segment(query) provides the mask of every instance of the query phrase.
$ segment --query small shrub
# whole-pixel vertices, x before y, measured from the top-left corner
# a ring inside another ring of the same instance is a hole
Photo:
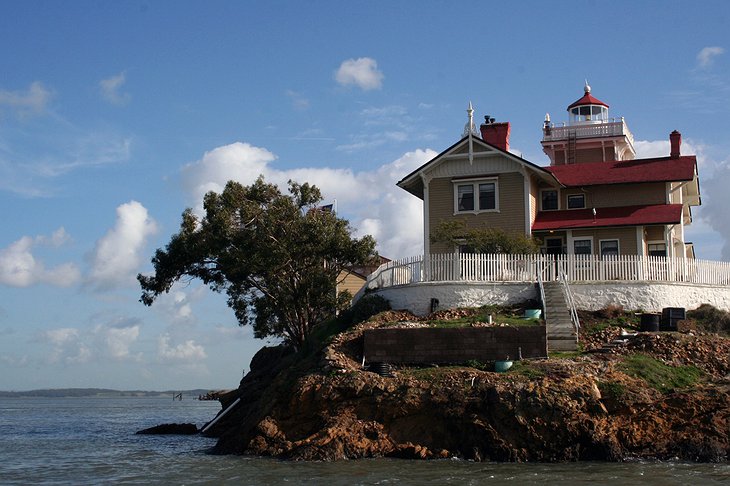
[[[696,328],[701,331],[730,333],[730,313],[721,310],[709,304],[703,304],[695,310],[687,310],[687,317],[696,321]]]
[[[381,312],[392,310],[389,301],[381,296],[376,294],[372,294],[370,295],[366,295],[359,299],[351,308],[344,312],[344,318],[352,324],[358,323],[364,321],[373,316]]]
[[[596,314],[599,317],[607,319],[615,319],[624,316],[625,312],[623,306],[613,304],[609,304],[609,305],[597,311]]]

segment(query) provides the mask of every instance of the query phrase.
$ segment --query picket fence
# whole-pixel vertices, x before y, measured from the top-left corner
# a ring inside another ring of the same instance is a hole
[[[605,281],[618,280],[623,281],[678,282],[726,286],[730,284],[730,262],[645,256],[552,255],[464,254],[456,253],[424,255],[390,261],[382,265],[367,278],[366,288],[373,289],[423,282],[465,281],[470,282],[536,282],[538,277],[544,281],[557,281],[562,271],[570,282]]]

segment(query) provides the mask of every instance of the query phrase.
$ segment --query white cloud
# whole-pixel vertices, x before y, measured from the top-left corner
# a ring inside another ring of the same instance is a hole
[[[275,183],[285,191],[288,179],[315,184],[320,188],[326,201],[338,200],[338,214],[350,220],[358,235],[373,234],[378,242],[378,250],[385,256],[392,258],[414,255],[422,252],[422,201],[396,186],[397,181],[436,155],[433,150],[416,150],[405,154],[397,160],[371,171],[354,172],[350,169],[318,168],[276,169],[269,164],[276,157],[268,150],[239,142],[217,148],[205,154],[201,160],[187,165],[183,170],[183,181],[190,195],[193,207],[201,212],[203,195],[209,190],[221,191],[228,180],[235,180],[248,186],[262,173],[268,182]]]
[[[158,357],[163,361],[195,362],[207,358],[203,345],[196,344],[194,340],[188,340],[183,343],[178,344],[174,346],[170,345],[170,336],[166,334],[158,337]]]
[[[46,268],[44,263],[35,257],[32,251],[34,246],[41,244],[49,244],[56,247],[68,240],[68,236],[63,228],[59,228],[50,237],[40,236],[33,238],[29,236],[24,236],[0,251],[0,284],[16,287],[26,287],[41,283],[62,287],[67,287],[77,283],[81,275],[78,267],[72,263],[63,263],[51,268]]]
[[[335,74],[335,78],[338,83],[344,86],[354,85],[366,91],[381,88],[384,76],[382,72],[377,69],[377,63],[373,58],[363,57],[365,58],[351,59],[343,61]]]
[[[20,114],[41,113],[45,110],[47,105],[51,98],[52,94],[49,90],[45,88],[41,82],[35,81],[29,87],[26,91],[14,91],[0,90],[0,107],[4,105],[17,110]]]
[[[721,55],[725,52],[724,48],[716,46],[709,46],[701,49],[696,57],[698,66],[703,69],[711,67],[714,62],[715,57]]]
[[[190,290],[188,286],[178,283],[173,286],[170,292],[162,294],[159,296],[154,307],[157,313],[168,323],[172,325],[191,325],[197,323],[197,318],[194,313],[193,308],[194,304],[204,298],[208,293],[208,288],[204,285],[199,285]],[[187,291],[180,290],[185,286]]]
[[[97,241],[92,257],[92,268],[88,279],[97,289],[105,290],[133,283],[134,279],[142,260],[141,253],[145,246],[148,237],[157,231],[157,226],[154,220],[149,216],[146,208],[136,200],[119,206],[116,211],[117,217],[115,225],[102,238]]]
[[[131,100],[131,95],[128,93],[120,91],[126,81],[126,72],[122,72],[118,74],[102,80],[99,83],[99,88],[104,99],[113,104],[118,105],[123,105],[127,103]]]
[[[183,168],[183,181],[186,188],[196,202],[196,208],[202,208],[203,196],[210,191],[221,192],[229,179],[237,180],[248,184],[254,181],[276,157],[266,149],[253,146],[247,143],[236,142],[232,144],[219,147],[205,153],[202,159]]]

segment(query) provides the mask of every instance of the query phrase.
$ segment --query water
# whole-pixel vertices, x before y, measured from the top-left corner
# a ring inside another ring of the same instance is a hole
[[[33,398],[0,399],[0,484],[231,484],[262,485],[266,484],[379,485],[476,485],[483,484],[540,485],[562,482],[569,484],[642,484],[662,486],[693,484],[730,484],[730,465],[695,464],[675,462],[532,464],[475,463],[457,460],[419,461],[387,460],[363,460],[332,463],[295,463],[269,459],[228,456],[212,456],[205,453],[216,441],[198,436],[161,436],[133,435],[136,430],[167,422],[191,422],[201,426],[219,410],[219,402],[203,402],[191,399],[173,402],[170,398]]]

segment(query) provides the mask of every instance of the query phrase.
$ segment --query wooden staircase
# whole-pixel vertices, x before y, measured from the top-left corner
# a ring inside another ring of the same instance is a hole
[[[543,282],[544,304],[548,352],[555,351],[577,351],[578,338],[576,330],[571,318],[570,304],[562,283],[558,281]]]

